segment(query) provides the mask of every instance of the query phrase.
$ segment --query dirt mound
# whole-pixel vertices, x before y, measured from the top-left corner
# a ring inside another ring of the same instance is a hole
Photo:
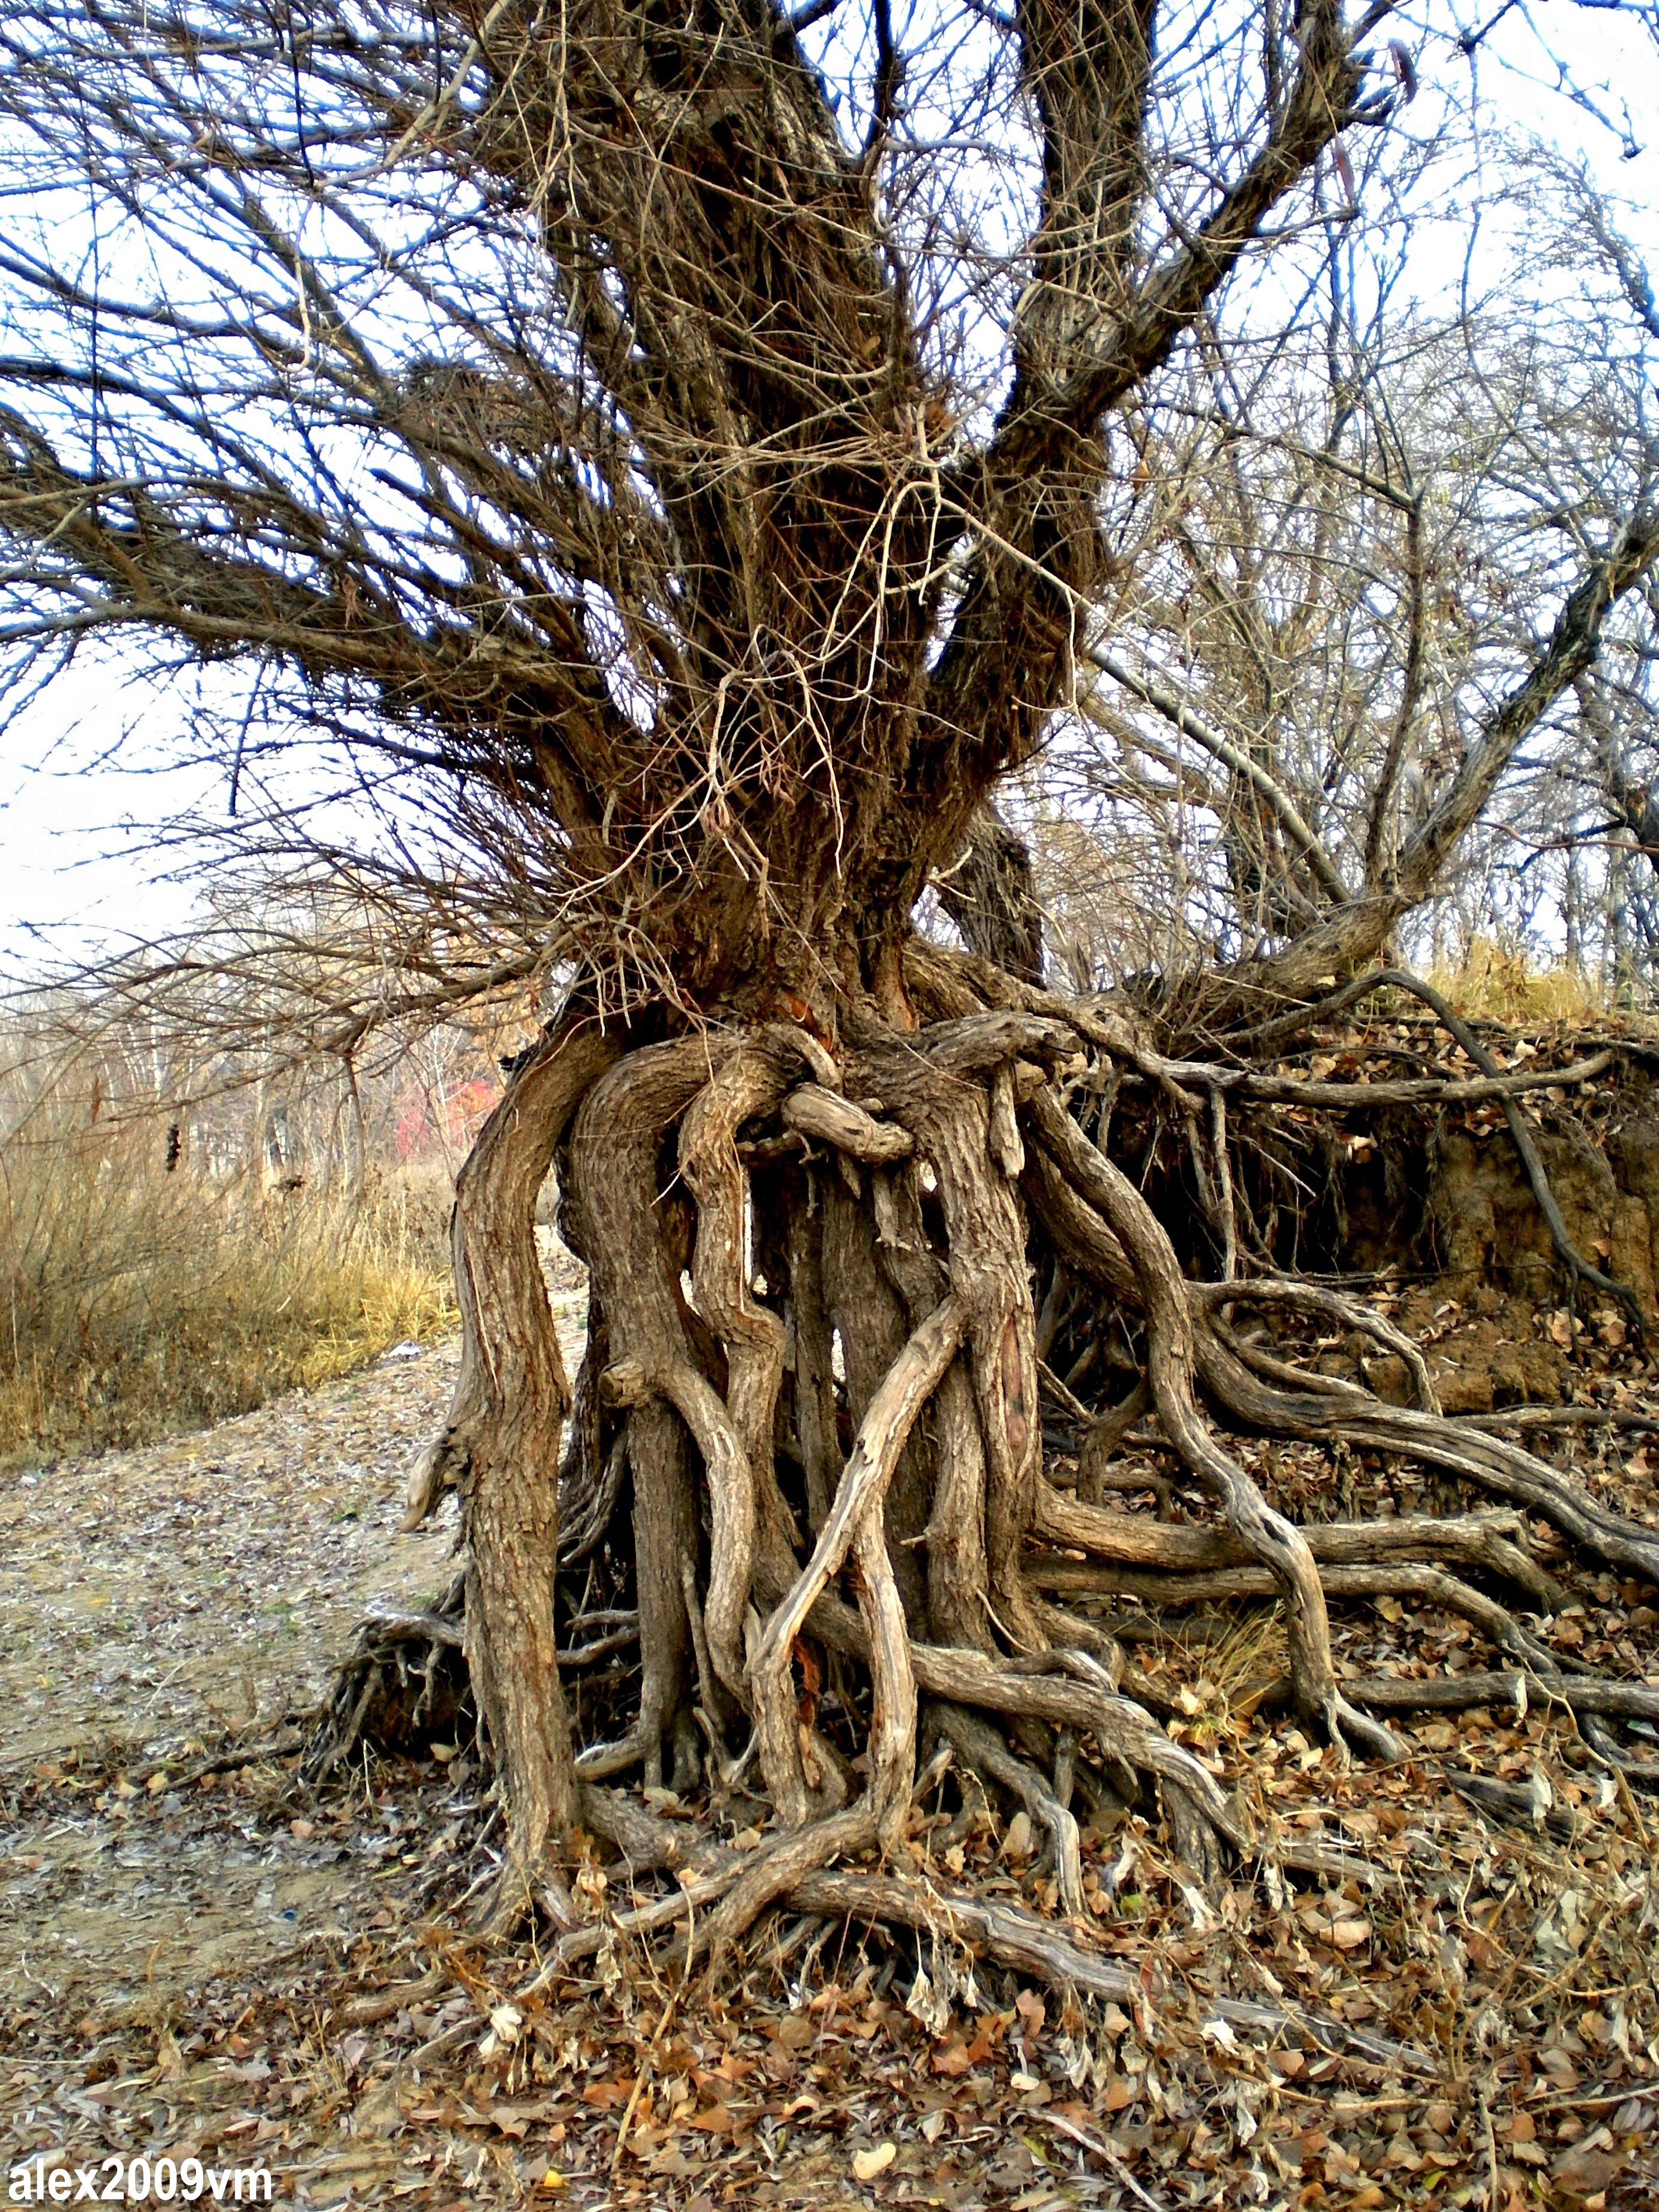
[[[1430,1024],[1407,1018],[1331,1034],[1262,1073],[1230,1109],[1242,1237],[1252,1263],[1350,1283],[1423,1346],[1443,1410],[1455,1414],[1562,1406],[1596,1376],[1622,1370],[1638,1348],[1636,1318],[1659,1338],[1659,1050],[1644,1034],[1613,1036],[1563,1027],[1524,1033],[1483,1025],[1483,1043],[1505,1076],[1528,1085],[1516,1095],[1567,1237],[1589,1262],[1628,1290],[1634,1311],[1609,1291],[1574,1284],[1497,1097],[1459,1097],[1480,1087],[1481,1071]],[[1183,1257],[1194,1275],[1216,1271],[1202,1189],[1169,1124],[1130,1095],[1115,1126],[1162,1217],[1193,1224]],[[1326,1374],[1364,1382],[1393,1404],[1413,1402],[1406,1364],[1358,1334],[1321,1345],[1315,1363]],[[1327,1103],[1334,1091],[1363,1084],[1375,1091],[1374,1103]],[[1431,1079],[1451,1094],[1407,1101],[1399,1091]]]

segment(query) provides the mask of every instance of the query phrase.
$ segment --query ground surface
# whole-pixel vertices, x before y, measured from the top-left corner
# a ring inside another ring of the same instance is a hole
[[[176,1990],[217,1972],[253,1973],[359,1911],[379,1859],[357,1861],[281,1834],[222,1834],[166,1818],[183,1808],[162,1768],[152,1794],[162,1815],[159,1833],[121,1779],[172,1753],[174,1773],[194,1765],[229,1732],[255,1745],[292,1738],[292,1717],[313,1705],[364,1605],[442,1586],[453,1512],[414,1537],[398,1534],[404,1480],[411,1451],[441,1415],[455,1359],[453,1342],[392,1352],[362,1375],[168,1443],[25,1474],[0,1488],[0,1766],[41,1783],[109,1775],[107,1786],[76,1788],[54,1833],[9,1863],[0,1924],[0,1988],[28,1980],[83,2007]]]
[[[0,2166],[140,2154],[268,2166],[278,2194],[307,2203],[781,2205],[1105,2206],[1460,2204],[1509,2212],[1542,2203],[1601,2211],[1659,2203],[1651,2133],[1659,2108],[1659,1905],[1652,1858],[1659,1809],[1606,1784],[1555,1717],[1501,1709],[1421,1722],[1402,1767],[1350,1772],[1249,1693],[1276,1666],[1269,1619],[1139,1654],[1186,1697],[1170,1726],[1253,1789],[1261,1814],[1366,1855],[1368,1880],[1284,1888],[1242,1876],[1199,1914],[1145,1820],[1085,1836],[1086,1886],[1098,1942],[1139,1976],[1145,2002],[1084,2011],[989,1970],[964,1988],[961,1954],[859,1941],[830,1923],[774,1923],[726,1999],[705,2002],[624,1944],[605,1950],[590,1978],[530,1992],[536,1960],[456,1940],[458,1893],[478,1861],[479,1780],[466,1759],[381,1761],[314,1796],[297,1785],[290,1747],[366,1604],[424,1598],[447,1579],[449,1522],[412,1539],[398,1534],[407,1462],[443,1409],[454,1353],[441,1345],[387,1358],[361,1376],[172,1443],[11,1478],[0,1491]],[[1041,1906],[1053,1901],[1025,1825],[922,1812],[909,1844],[920,1874]],[[1344,1662],[1360,1672],[1490,1664],[1467,1626],[1389,1601],[1351,1609],[1340,1627]],[[1224,2033],[1210,2013],[1222,1992],[1291,1999],[1416,2053],[1405,2066]],[[1555,1826],[1520,1831],[1485,1822],[1449,1785],[1463,1766],[1553,1784]],[[1591,1590],[1551,1632],[1628,1674],[1658,1674],[1651,1645]],[[1598,1431],[1586,1476],[1614,1486],[1646,1463]],[[1377,1510],[1387,1478],[1346,1469],[1343,1511]],[[1321,1473],[1282,1453],[1264,1470],[1285,1496]]]

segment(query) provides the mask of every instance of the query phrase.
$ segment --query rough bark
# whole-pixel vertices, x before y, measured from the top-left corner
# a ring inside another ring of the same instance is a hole
[[[1416,1688],[1338,1679],[1328,1609],[1390,1594],[1462,1617],[1514,1672],[1498,1680],[1572,1714],[1594,1756],[1639,1787],[1656,1778],[1616,1732],[1659,1697],[1564,1664],[1499,1589],[1548,1609],[1561,1591],[1529,1552],[1528,1514],[1541,1513],[1584,1552],[1659,1581],[1659,1541],[1511,1443],[1440,1416],[1419,1348],[1346,1292],[1273,1273],[1189,1281],[1152,1206],[1066,1109],[1068,1084],[1091,1097],[1108,1061],[1165,1079],[1176,1125],[1188,1119],[1182,1079],[1100,1010],[1066,1005],[977,959],[916,947],[900,997],[845,993],[835,1030],[746,1012],[626,1049],[580,1029],[556,1031],[520,1070],[462,1178],[455,1235],[467,1320],[466,1361],[449,1425],[422,1474],[420,1503],[447,1477],[463,1489],[469,1557],[464,1621],[434,1620],[428,1643],[465,1651],[510,1804],[516,1879],[584,1805],[627,1825],[598,1778],[641,1769],[647,1783],[726,1790],[754,1759],[776,1831],[744,1865],[710,1864],[692,1946],[718,1961],[763,1910],[805,1888],[835,1856],[899,1849],[927,1741],[1045,1830],[1066,1899],[1077,1901],[1075,1787],[1094,1805],[1156,1791],[1173,1848],[1200,1881],[1259,1848],[1210,1771],[1164,1732],[1167,1696],[1136,1674],[1094,1606],[1115,1597],[1159,1610],[1280,1597],[1291,1644],[1286,1694],[1351,1750],[1395,1756],[1395,1738],[1364,1709],[1410,1710]],[[563,1665],[639,1640],[638,1690],[623,1725],[571,1755],[553,1656],[558,1526],[550,1474],[570,1395],[557,1360],[532,1233],[537,1186],[564,1130],[562,1217],[591,1269],[590,1336],[566,1471],[585,1592]],[[1295,1526],[1245,1472],[1200,1402],[1243,1426],[1413,1455],[1504,1503],[1440,1516]],[[1254,1303],[1369,1331],[1417,1374],[1420,1407],[1387,1407],[1357,1385],[1306,1373],[1233,1334],[1231,1309]],[[1143,1412],[1216,1504],[1209,1527],[1104,1508],[1105,1457]],[[1054,1358],[1115,1307],[1145,1370],[1127,1395],[1108,1372],[1074,1387],[1040,1362],[1033,1278],[1049,1285],[1042,1340]],[[1043,1400],[1075,1425],[1075,1489],[1044,1464]],[[556,1914],[561,1893],[544,1867],[528,1892]],[[624,1470],[632,1475],[632,1528],[621,1525]]]
[[[660,1158],[665,1137],[708,1075],[708,1048],[703,1038],[690,1036],[646,1048],[621,1060],[590,1091],[577,1116],[571,1143],[572,1188],[566,1199],[610,1327],[613,1398],[626,1404],[629,1455],[633,1473],[633,1536],[644,1678],[635,1726],[618,1745],[594,1747],[584,1765],[595,1778],[642,1760],[650,1780],[662,1782],[665,1747],[678,1772],[695,1765],[697,1745],[686,1703],[693,1644],[680,1571],[684,1559],[698,1557],[698,1527],[686,1431],[663,1387],[672,1376],[697,1376],[678,1271],[672,1269],[655,1202],[665,1184]],[[727,1479],[720,1535],[740,1541],[744,1509],[753,1510],[750,1479],[735,1440],[720,1468]],[[728,1666],[735,1624],[723,1617],[718,1624]]]
[[[412,1477],[406,1527],[419,1524],[445,1486],[459,1490],[467,1553],[465,1655],[479,1710],[503,1776],[513,1869],[526,1881],[536,1881],[550,1843],[572,1834],[577,1813],[574,1763],[554,1649],[553,1582],[557,1554],[559,1443],[572,1398],[536,1244],[535,1209],[555,1152],[581,1097],[616,1055],[618,1046],[590,1024],[556,1027],[517,1069],[459,1175],[451,1235],[463,1335],[460,1371],[447,1425]]]

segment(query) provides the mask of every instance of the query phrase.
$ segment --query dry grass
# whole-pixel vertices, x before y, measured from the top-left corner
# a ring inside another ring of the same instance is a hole
[[[141,1441],[242,1413],[288,1388],[313,1388],[369,1360],[393,1342],[429,1335],[453,1319],[446,1243],[447,1181],[433,1168],[370,1175],[360,1197],[310,1186],[262,1192],[246,1174],[220,1179],[181,1163],[167,1169],[167,1123],[148,1117],[70,1132],[38,1111],[0,1143],[0,1464],[36,1462]]]
[[[1429,971],[1428,980],[1463,1014],[1525,1025],[1559,1022],[1589,1024],[1607,1014],[1609,999],[1604,980],[1567,961],[1540,964],[1516,948],[1480,935],[1472,939],[1457,967],[1437,965]]]

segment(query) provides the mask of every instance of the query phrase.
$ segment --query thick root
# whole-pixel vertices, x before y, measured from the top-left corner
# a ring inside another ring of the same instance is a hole
[[[447,1425],[422,1489],[424,1504],[440,1467],[460,1491],[468,1557],[465,1631],[466,1663],[481,1717],[506,1781],[509,1866],[532,1882],[553,1845],[572,1834],[576,1810],[573,1747],[555,1653],[553,1590],[558,1543],[556,1485],[549,1478],[559,1463],[562,1426],[572,1401],[534,1237],[535,1200],[579,1101],[618,1048],[587,1024],[574,1021],[552,1028],[517,1069],[458,1177],[452,1234],[463,1335],[461,1366]]]
[[[1302,1531],[1319,1567],[1376,1565],[1392,1560],[1443,1560],[1485,1569],[1522,1590],[1542,1610],[1553,1610],[1561,1595],[1559,1587],[1521,1547],[1525,1522],[1516,1511],[1500,1510],[1441,1517],[1415,1515],[1370,1522],[1310,1523]],[[1242,1565],[1250,1558],[1247,1547],[1230,1531],[1188,1524],[1170,1524],[1103,1511],[1046,1486],[1039,1499],[1037,1530],[1054,1541],[1122,1567],[1184,1575]],[[1086,1569],[1073,1584],[1067,1583],[1068,1563],[1028,1554],[1024,1570],[1030,1579],[1050,1589],[1096,1587]]]
[[[876,1729],[872,1786],[881,1793],[880,1818],[890,1818],[902,1785],[907,1808],[915,1742],[915,1692],[902,1613],[896,1620],[880,1515],[886,1489],[910,1429],[960,1344],[968,1316],[955,1294],[947,1297],[911,1339],[870,1407],[811,1559],[767,1624],[749,1669],[763,1769],[781,1815],[788,1826],[801,1826],[810,1808],[790,1674],[793,1650],[815,1605],[849,1553],[857,1548],[860,1600],[876,1676]]]
[[[495,1265],[474,1169],[464,1234],[476,1343],[448,1428],[421,1472],[421,1500],[453,1480],[468,1506],[466,1603],[367,1633],[310,1756],[314,1773],[336,1766],[368,1729],[425,1726],[474,1679],[519,1826],[491,1911],[501,1927],[532,1904],[560,1928],[549,1972],[595,1948],[535,1839],[568,1825],[533,1771],[526,1713],[589,1827],[613,1839],[635,1870],[674,1869],[679,1886],[605,1924],[716,1968],[769,1909],[864,1910],[957,1936],[1025,1970],[1112,1993],[1131,1978],[1058,1929],[904,1879],[922,1732],[960,1784],[1024,1808],[1045,1838],[1064,1914],[1085,1921],[1074,1790],[1104,1816],[1154,1790],[1200,1922],[1201,1884],[1262,1857],[1343,1881],[1369,1870],[1312,1839],[1255,1837],[1215,1774],[1161,1726],[1169,1695],[1130,1669],[1108,1627],[1063,1602],[1111,1595],[1158,1610],[1276,1597],[1285,1606],[1291,1699],[1340,1746],[1395,1759],[1401,1747],[1376,1714],[1502,1699],[1571,1712],[1593,1753],[1638,1785],[1655,1778],[1618,1740],[1618,1722],[1656,1717],[1659,1690],[1573,1671],[1495,1590],[1549,1611],[1562,1592],[1528,1550],[1528,1515],[1539,1513],[1592,1556],[1659,1582],[1659,1534],[1614,1515],[1512,1441],[1441,1415],[1419,1347],[1359,1302],[1325,1285],[1237,1270],[1265,1259],[1230,1172],[1223,1085],[1148,1053],[1111,1022],[928,955],[914,976],[923,1025],[905,1034],[852,1006],[833,1053],[810,1024],[742,1023],[592,1058],[578,1100],[575,1062],[537,1124],[536,1145],[570,1123],[563,1216],[592,1273],[590,1328],[564,1462],[562,1539],[544,1474],[570,1395],[556,1369],[520,1481],[507,1480],[489,1396],[542,1357],[522,1273],[533,1186]],[[1146,1200],[1064,1109],[1054,1084],[1082,1042],[1162,1084],[1183,1121],[1224,1267],[1221,1282],[1190,1283]],[[1411,1455],[1503,1501],[1495,1510],[1293,1526],[1199,1410],[1198,1388],[1228,1419],[1276,1435]],[[1456,1680],[1338,1679],[1328,1607],[1399,1595],[1470,1621],[1504,1667]],[[1407,1364],[1419,1406],[1389,1407],[1357,1386],[1310,1375],[1233,1335],[1229,1316],[1243,1304],[1302,1310],[1370,1336]],[[756,1851],[737,1854],[595,1784],[634,1766],[684,1796],[707,1784],[711,1809],[763,1787],[777,1826]],[[574,1678],[640,1645],[637,1706],[582,1697],[611,1731],[570,1763],[557,1735],[557,1668]],[[1178,1521],[1175,1480],[1109,1465],[1125,1442],[1170,1450],[1216,1501],[1222,1526]],[[531,1594],[553,1694],[497,1713],[507,1686],[538,1675],[511,1631]],[[1079,1439],[1075,1490],[1043,1471],[1043,1403]],[[1130,1319],[1109,1342],[1077,1343],[1096,1288]],[[1105,1510],[1109,1488],[1153,1492],[1159,1516]],[[890,1871],[846,1875],[832,1863],[873,1850]],[[480,1365],[489,1347],[508,1352],[506,1383]],[[633,1544],[616,1524],[631,1482]],[[1316,2032],[1287,2010],[1274,2028]]]
[[[565,1207],[591,1273],[610,1334],[613,1374],[631,1372],[640,1384],[627,1411],[628,1453],[633,1478],[635,1568],[643,1674],[636,1723],[615,1746],[592,1747],[582,1761],[585,1774],[613,1773],[642,1762],[649,1779],[660,1784],[668,1751],[677,1778],[696,1770],[696,1733],[682,1695],[692,1653],[680,1577],[681,1561],[699,1551],[696,1507],[685,1432],[678,1416],[647,1382],[670,1368],[700,1374],[690,1338],[678,1280],[653,1201],[660,1186],[658,1158],[662,1131],[684,1110],[708,1076],[708,1052],[700,1039],[686,1037],[629,1054],[590,1090],[575,1117]],[[735,1583],[752,1495],[746,1459],[734,1449],[732,1491],[721,1496],[717,1517],[728,1589]],[[727,1613],[741,1621],[741,1607],[728,1601]]]
[[[1249,1551],[1271,1571],[1286,1595],[1293,1683],[1298,1706],[1309,1717],[1318,1719],[1339,1744],[1351,1738],[1386,1759],[1401,1757],[1403,1747],[1391,1732],[1354,1709],[1338,1691],[1324,1595],[1311,1550],[1302,1534],[1269,1504],[1241,1465],[1221,1448],[1200,1417],[1191,1390],[1194,1358],[1193,1307],[1170,1245],[1140,1194],[1089,1142],[1051,1097],[1034,1100],[1032,1115],[1046,1148],[1082,1198],[1097,1210],[1133,1262],[1145,1297],[1149,1343],[1149,1380],[1162,1424],[1188,1464],[1218,1497],[1231,1528]]]

